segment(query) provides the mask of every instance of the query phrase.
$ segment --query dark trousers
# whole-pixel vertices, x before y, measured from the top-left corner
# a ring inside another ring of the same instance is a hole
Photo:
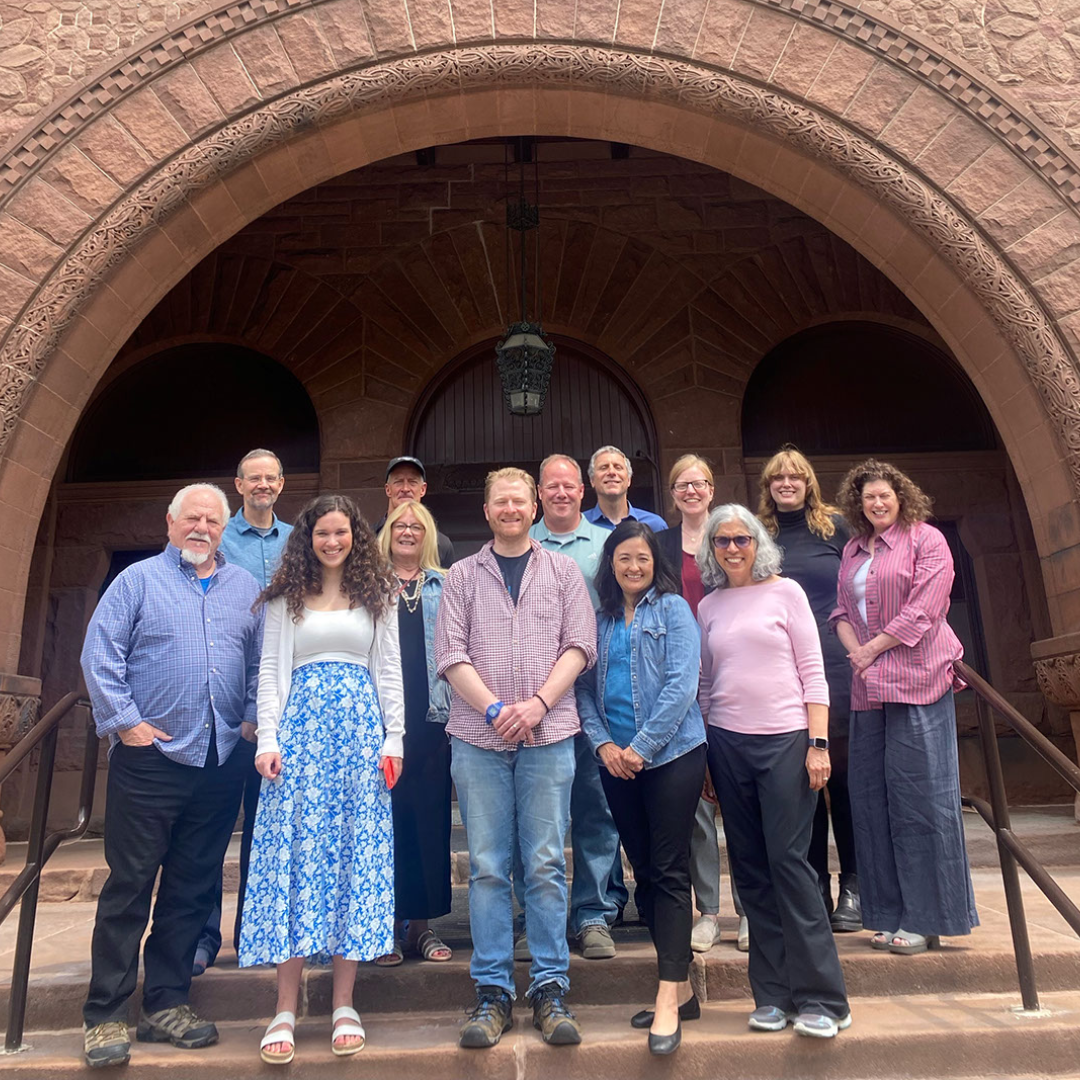
[[[170,760],[154,746],[134,747],[117,744],[110,758],[105,821],[105,854],[110,873],[99,898],[92,944],[92,975],[83,1017],[89,1026],[126,1017],[126,1003],[136,986],[140,942],[148,920],[155,878],[162,870],[153,915],[153,926],[143,951],[144,970],[143,1009],[149,1013],[187,1002],[196,942],[212,906],[215,884],[238,810],[242,778],[233,757],[219,767],[213,741],[205,767],[190,767]]]
[[[233,947],[238,951],[241,921],[255,820],[262,779],[254,764],[256,745],[242,738],[237,743],[232,756],[237,758],[237,766],[244,774],[242,803],[244,812],[239,857],[239,879],[236,912],[233,929]],[[223,896],[223,875],[219,867],[214,906],[198,940],[198,948],[207,953],[207,966],[214,963],[222,943],[221,920]]]
[[[851,788],[860,870],[864,922],[866,927],[891,933],[898,929],[923,935],[965,935],[978,924],[961,814],[957,740],[953,693],[950,689],[940,700],[927,705],[885,703],[882,708],[851,713]]]
[[[831,774],[826,788],[818,793],[809,850],[809,860],[825,890],[829,889],[828,844],[830,815],[840,869],[840,887],[856,884],[857,867],[851,805],[848,784],[849,728],[850,709],[846,701],[840,709],[829,709],[829,733]]]
[[[668,763],[639,772],[632,781],[613,777],[603,766],[600,770],[601,780],[620,838],[635,873],[635,900],[657,951],[659,980],[681,982],[688,978],[691,950],[692,917],[690,871],[690,840],[705,773],[705,748],[703,744]]]
[[[750,926],[749,978],[756,1006],[774,1006],[787,1011],[818,1013],[841,1019],[849,1013],[844,981],[829,920],[815,873],[807,858],[816,794],[810,788],[806,770],[807,734],[805,730],[773,735],[751,735],[708,727],[708,765],[721,807],[732,869]]]

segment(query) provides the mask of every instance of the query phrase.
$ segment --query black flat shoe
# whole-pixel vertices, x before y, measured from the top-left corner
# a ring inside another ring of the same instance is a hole
[[[648,1039],[649,1052],[654,1055],[668,1055],[674,1052],[681,1043],[681,1021],[674,1034],[661,1036],[650,1033]]]
[[[701,1012],[699,999],[694,995],[686,1002],[679,1006],[678,1012],[680,1021],[688,1021],[700,1019]],[[630,1021],[631,1026],[637,1029],[645,1029],[651,1027],[654,1017],[654,1010],[643,1010],[633,1015]]]
[[[845,886],[842,890],[836,907],[830,918],[831,927],[834,933],[856,932],[863,929],[860,897],[856,887]]]

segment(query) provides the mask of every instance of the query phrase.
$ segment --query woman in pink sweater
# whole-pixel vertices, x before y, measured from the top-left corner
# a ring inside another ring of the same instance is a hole
[[[752,1030],[781,1031],[792,1021],[797,1034],[828,1038],[852,1022],[842,973],[822,894],[807,856],[817,794],[829,778],[828,693],[818,631],[806,594],[796,582],[778,576],[782,557],[774,541],[748,508],[730,503],[711,512],[697,557],[704,583],[714,589],[698,606],[702,645],[699,703],[707,726],[709,771],[721,808],[733,874],[750,923],[749,976],[756,1006],[748,1021]]]

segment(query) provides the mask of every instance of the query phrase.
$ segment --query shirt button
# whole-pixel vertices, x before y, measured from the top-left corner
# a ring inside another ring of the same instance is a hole
[[[209,729],[210,725],[209,724],[205,724],[207,725],[204,725],[204,729]]]
[[[209,644],[211,648],[212,646],[213,648],[214,642],[211,641]]]

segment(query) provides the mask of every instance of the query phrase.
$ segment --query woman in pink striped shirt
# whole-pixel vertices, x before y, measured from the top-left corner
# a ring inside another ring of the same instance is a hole
[[[952,558],[945,537],[928,523],[931,501],[906,475],[891,465],[870,459],[848,472],[836,499],[854,534],[843,550],[836,608],[831,618],[853,668],[849,757],[849,783],[864,925],[881,928],[871,938],[872,947],[903,954],[921,953],[940,944],[940,935],[963,936],[978,924],[961,820],[958,760],[953,692],[963,686],[953,670],[963,648],[946,620],[954,574]]]

